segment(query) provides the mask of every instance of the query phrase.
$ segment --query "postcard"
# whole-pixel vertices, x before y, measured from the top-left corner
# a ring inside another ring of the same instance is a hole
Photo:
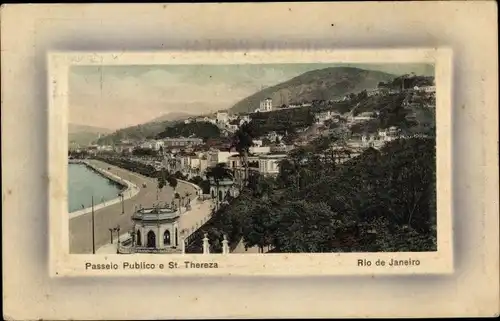
[[[499,316],[498,108],[498,51],[495,3],[484,1],[373,2],[148,4],[18,4],[1,6],[2,239],[3,311],[5,320],[75,320],[251,318],[442,317]]]
[[[305,275],[452,273],[453,265],[450,202],[450,128],[451,51],[445,48],[424,49],[342,50],[301,52],[281,51],[112,53],[56,52],[49,55],[51,130],[68,139],[51,142],[51,174],[62,179],[52,181],[51,218],[52,275],[229,275]]]

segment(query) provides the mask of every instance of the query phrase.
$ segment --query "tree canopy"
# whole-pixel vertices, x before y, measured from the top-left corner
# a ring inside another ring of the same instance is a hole
[[[187,137],[195,136],[196,137],[201,138],[205,141],[209,139],[219,138],[221,136],[221,132],[219,128],[215,125],[209,122],[192,122],[188,123],[178,123],[171,126],[166,127],[165,130],[157,135],[158,139],[166,138]]]
[[[273,252],[355,252],[378,251],[433,251],[437,249],[436,234],[435,143],[432,138],[395,139],[380,150],[369,148],[359,156],[340,164],[336,164],[326,157],[317,155],[322,152],[326,156],[330,149],[319,141],[295,151],[280,164],[280,172],[277,178],[253,176],[239,197],[218,209],[204,228],[216,243],[226,234],[233,246],[243,238],[246,246],[271,247]]]

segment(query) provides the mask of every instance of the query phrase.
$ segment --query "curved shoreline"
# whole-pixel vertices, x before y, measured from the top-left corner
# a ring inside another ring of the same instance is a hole
[[[77,164],[83,164],[95,172],[121,186],[122,188],[121,193],[124,195],[123,200],[124,201],[133,197],[138,194],[140,189],[134,184],[124,179],[105,170],[99,168],[91,164],[87,161],[81,160],[76,161],[70,161],[70,163]],[[94,205],[94,211],[116,204],[121,202],[122,198],[119,196],[115,198],[105,202]],[[83,209],[69,213],[69,220],[89,213],[92,211],[92,207],[88,207]]]

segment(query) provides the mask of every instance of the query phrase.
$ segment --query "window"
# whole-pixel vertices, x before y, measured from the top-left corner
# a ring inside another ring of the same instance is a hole
[[[147,235],[147,247],[154,248],[156,247],[156,236],[154,232],[150,230]]]
[[[163,240],[163,244],[166,246],[170,245],[171,243],[170,231],[168,230],[167,229],[164,233]]]
[[[139,229],[138,228],[136,235],[137,241],[136,239],[136,244],[137,246],[141,246],[142,245],[141,242],[141,234]]]

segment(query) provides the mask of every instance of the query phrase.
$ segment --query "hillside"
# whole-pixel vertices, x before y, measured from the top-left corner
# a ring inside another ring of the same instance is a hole
[[[192,114],[172,112],[163,115],[156,118],[151,121],[146,123],[120,129],[108,135],[101,137],[98,141],[99,144],[113,144],[118,142],[121,140],[141,140],[154,137],[164,131],[166,127],[176,124],[190,117]]]
[[[393,80],[397,76],[379,71],[366,70],[350,67],[332,67],[307,72],[287,81],[260,91],[242,100],[234,105],[229,111],[232,113],[253,112],[259,105],[260,101],[268,97],[273,99],[273,105],[278,106],[283,104],[298,103],[305,101],[322,100],[331,100],[343,97],[345,95],[352,92],[356,93],[366,89],[376,88],[380,82],[388,82]]]
[[[85,132],[94,133],[101,133],[106,134],[104,133],[109,133],[113,130],[106,128],[96,127],[92,126],[69,123],[68,126],[68,132],[69,134]]]
[[[155,137],[158,139],[168,138],[185,137],[190,137],[192,136],[201,138],[205,140],[205,141],[212,138],[219,138],[221,133],[219,128],[215,125],[211,123],[207,122],[194,122],[189,124],[179,123],[172,126],[166,127],[165,130],[160,133]]]
[[[68,126],[68,141],[70,146],[75,145],[83,146],[88,145],[95,141],[99,138],[99,135],[109,134],[112,130],[109,129],[90,126],[70,123]]]
[[[160,122],[170,121],[183,120],[193,116],[192,114],[180,112],[170,112],[156,118],[150,121],[149,123]]]

